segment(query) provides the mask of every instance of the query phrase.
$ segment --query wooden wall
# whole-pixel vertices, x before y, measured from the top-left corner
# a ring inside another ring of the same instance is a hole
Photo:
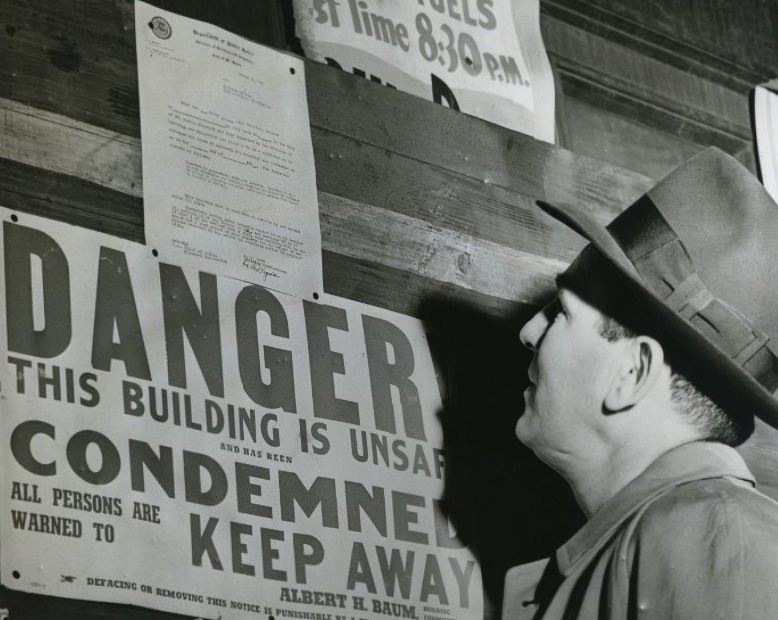
[[[717,143],[738,154],[750,144],[743,110],[744,82],[740,77],[702,71],[686,91],[677,80],[663,110],[643,97],[647,91],[662,95],[665,73],[676,75],[680,59],[649,60],[651,41],[635,44],[635,32],[623,25],[642,21],[640,13],[620,15],[629,3],[543,1],[543,29],[564,89],[565,140],[574,151],[553,146],[321,65],[306,63],[308,98],[319,195],[325,292],[420,317],[428,324],[433,351],[448,387],[443,413],[450,472],[445,503],[461,534],[481,560],[487,604],[499,609],[505,568],[550,553],[581,521],[566,487],[517,443],[512,430],[521,407],[527,361],[518,344],[517,329],[550,291],[552,277],[583,247],[580,239],[535,209],[535,199],[580,203],[605,222],[651,185],[650,177],[605,162],[616,161],[647,173],[658,172],[705,143]],[[143,241],[141,160],[132,1],[124,0],[4,0],[0,5],[0,205]],[[275,1],[167,0],[157,5],[219,25],[254,40],[284,48],[292,46],[288,5]],[[10,609],[10,618],[103,618],[166,619],[174,616],[142,609],[24,594],[0,589],[0,608]],[[672,40],[673,17],[659,13],[648,30]],[[688,50],[716,55],[697,46],[695,29],[689,29]],[[656,69],[655,82],[647,82],[633,68]],[[706,102],[708,82],[716,85],[712,102]],[[700,122],[692,127],[677,110]],[[637,144],[635,135],[655,136]],[[650,150],[636,148],[651,141]]]
[[[705,146],[715,145],[739,158],[744,163],[755,170],[750,100],[754,86],[778,75],[778,5],[770,0],[686,0],[675,2],[647,2],[643,0],[541,0],[541,26],[548,53],[557,71],[562,93],[561,144],[572,150],[658,178]]]

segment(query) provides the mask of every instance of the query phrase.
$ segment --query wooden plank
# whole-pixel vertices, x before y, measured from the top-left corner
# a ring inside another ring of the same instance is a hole
[[[354,258],[368,260],[503,299],[530,300],[543,292],[554,275],[564,268],[566,262],[515,249],[516,239],[509,245],[502,245],[464,233],[453,231],[395,211],[364,204],[320,191],[319,196],[323,248]],[[49,148],[45,131],[30,131],[40,139],[34,150],[35,158],[27,157],[29,149],[21,146],[19,156],[15,157],[14,142],[9,143],[4,154],[17,163],[4,168],[17,171],[6,180],[5,188],[14,195],[6,201],[13,207],[23,203],[26,211],[29,207],[26,196],[35,195],[37,210],[58,213],[65,219],[70,211],[77,222],[95,227],[101,221],[103,228],[115,228],[109,223],[122,214],[114,209],[106,210],[103,204],[118,202],[107,192],[112,192],[108,179],[98,179],[105,192],[90,191],[98,173],[111,174],[112,167],[98,163],[93,166],[79,155],[78,147],[62,148],[63,144],[83,144],[78,138],[85,130],[83,124],[67,126],[55,135],[57,148]],[[142,229],[142,216],[135,201],[119,220],[130,235],[137,236]],[[56,170],[89,182],[64,192],[62,180]],[[131,167],[123,169],[126,176],[117,186],[135,190],[140,184],[132,178]],[[137,145],[131,141],[117,141],[112,153],[137,150]],[[95,204],[80,207],[81,217],[73,207],[73,201],[83,201],[89,195],[94,196]],[[48,184],[31,171],[30,161],[43,168]],[[26,128],[36,121],[32,113],[14,115],[23,119]],[[47,113],[42,122],[44,128],[51,121]],[[24,189],[24,178],[36,181]],[[129,161],[130,157],[120,156],[121,161]],[[92,132],[86,131],[87,138],[91,138]]]
[[[778,40],[774,34],[778,20],[778,6],[773,2],[732,2],[728,0],[685,0],[681,2],[652,3],[639,0],[542,0],[541,4],[544,11],[560,7],[588,16],[604,25],[650,43],[655,51],[660,48],[677,57],[679,66],[695,71],[692,63],[718,69],[723,74],[735,75],[745,83],[752,85],[775,76],[778,72]]]
[[[552,291],[552,283],[547,281],[547,288],[531,306],[508,300],[489,296],[478,291],[466,290],[451,284],[416,275],[406,270],[388,267],[369,260],[352,258],[335,252],[323,250],[324,288],[327,292],[341,297],[384,308],[410,316],[425,318],[425,309],[432,301],[448,306],[452,304],[466,305],[497,318],[503,319],[513,316],[524,307],[524,316],[529,315],[528,307],[537,308]],[[513,335],[519,334],[517,329]]]
[[[319,199],[323,249],[359,259],[372,260],[386,266],[407,271],[420,276],[499,298],[532,303],[549,291],[549,286],[556,275],[566,267],[567,263],[482,240],[472,236],[438,227],[418,219],[380,208],[355,202],[320,192]]]
[[[99,185],[138,197],[142,197],[142,181],[141,148],[139,139],[75,120],[62,115],[35,109],[8,99],[0,98],[0,110],[4,131],[3,140],[0,144],[0,157],[52,171],[76,176]]]
[[[532,300],[547,289],[548,283],[565,265],[565,261],[528,252],[520,246],[520,238],[507,239],[504,245],[420,219],[430,213],[425,210],[416,210],[410,215],[382,207],[373,206],[324,192],[318,192],[323,249],[355,258],[368,260],[495,297],[510,300]],[[39,180],[25,191],[46,199],[48,210],[60,210],[62,189],[59,172],[111,190],[117,189],[138,197],[141,185],[139,143],[132,139],[120,139],[82,123],[74,123],[50,113],[39,116],[29,107],[1,101],[13,138],[5,146],[2,153],[6,158],[26,166],[35,166],[47,170],[51,192]],[[95,219],[120,219],[134,228],[129,235],[142,230],[141,214],[136,210],[120,214],[97,203],[80,209]],[[545,238],[535,242],[538,250],[549,245],[554,229],[563,230],[561,225],[550,223]],[[390,168],[379,171],[381,176],[396,179],[401,178],[390,166],[397,158],[385,158]],[[79,184],[69,195],[82,196],[89,194],[89,185]],[[513,213],[503,209],[501,221],[511,221]],[[14,176],[17,182],[26,176],[23,170]],[[94,149],[94,144],[102,145],[107,141],[110,147]],[[100,193],[92,192],[97,200],[105,200]],[[475,219],[471,208],[468,217]]]
[[[0,160],[0,205],[16,210],[50,218],[143,243],[143,219],[141,199],[84,181],[74,176],[68,176],[9,160]],[[483,293],[415,274],[406,269],[390,267],[371,260],[374,254],[362,259],[341,254],[337,249],[323,251],[324,288],[328,293],[415,316],[423,299],[432,296],[461,301],[467,300],[499,315],[507,315],[515,309],[517,302],[512,299],[500,299]],[[550,291],[550,280],[546,290],[539,291],[541,296]],[[324,231],[329,230],[324,222]]]
[[[79,179],[8,160],[0,160],[0,206],[50,218],[143,243],[143,223],[141,200]],[[406,269],[387,266],[366,258],[356,258],[331,250],[323,251],[324,275],[324,288],[328,293],[417,317],[419,306],[428,296],[468,303],[505,317],[516,310],[518,303],[515,299],[501,299],[476,291],[414,273]],[[124,220],[106,217],[106,205],[111,205],[110,213],[126,212]],[[551,281],[546,281],[546,288],[538,293],[543,296],[551,291]]]
[[[460,255],[479,251],[482,261],[490,258],[477,241],[470,246],[467,235],[454,236],[453,243],[449,243],[447,231],[421,221],[322,193],[324,208],[321,219],[325,248],[323,254],[325,292],[410,315],[416,315],[418,307],[424,298],[431,296],[470,302],[501,315],[506,315],[514,310],[520,299],[507,296],[501,298],[476,289],[477,277],[484,279],[484,267],[475,268],[475,274],[462,273],[459,265],[469,265]],[[68,176],[9,160],[0,160],[0,206],[50,218],[143,243],[142,200],[72,176]],[[398,256],[405,250],[389,249],[384,252],[373,252],[366,238],[378,238],[377,244],[390,246],[396,241],[395,234],[413,236],[407,243],[417,255],[417,266],[400,264]],[[524,277],[530,281],[539,300],[551,292],[551,278],[533,275],[529,268],[519,264],[510,267],[526,271]],[[425,248],[417,241],[424,228],[430,229],[438,244],[438,256],[423,263]],[[530,265],[537,264],[551,274],[566,263],[527,255]],[[521,259],[526,254],[497,246],[494,251],[503,261],[514,253]],[[355,216],[362,220],[358,229],[351,229],[342,222]],[[343,241],[343,235],[364,236],[351,244]],[[436,281],[435,272],[449,269],[451,274]],[[391,237],[382,236],[393,229]]]
[[[11,160],[0,158],[0,205],[10,208],[50,218],[140,242],[144,240],[142,202],[140,198],[70,176]]]
[[[544,0],[542,26],[547,47],[559,70],[569,113],[565,123],[570,134],[577,129],[594,138],[594,144],[587,143],[581,153],[597,156],[607,149],[631,151],[624,159],[603,158],[653,176],[657,169],[667,169],[685,158],[693,148],[714,145],[732,154],[754,171],[749,92],[759,78],[728,59],[726,49],[714,56],[677,38],[672,39],[650,25],[633,19],[637,14],[651,13],[653,9],[638,7],[634,1],[612,6],[607,0],[590,0],[584,3],[567,0]],[[632,136],[637,132],[652,136],[648,143],[664,142],[669,148],[659,166],[652,162],[658,154],[644,156]],[[610,119],[607,135],[592,131],[606,118]],[[583,141],[569,136],[568,147],[579,148]],[[680,31],[688,26],[679,22],[677,27]],[[588,104],[589,108],[576,106],[577,102]],[[569,117],[576,112],[580,113],[576,119]],[[635,129],[640,124],[647,130]]]
[[[774,42],[764,40],[754,43],[753,34],[762,30],[768,31],[775,19],[759,20],[767,5],[756,6],[752,3],[746,10],[726,1],[709,12],[721,16],[734,9],[738,14],[737,19],[713,26],[699,23],[687,8],[688,3],[673,3],[659,7],[637,0],[541,0],[541,28],[548,17],[563,21],[667,64],[736,91],[746,93],[756,84],[775,74],[738,57],[744,52],[749,56],[754,52],[744,49],[752,46],[757,49],[766,43],[774,48]],[[774,49],[765,53],[764,60],[768,61],[776,54]],[[723,41],[732,39],[733,35],[737,38],[733,45],[721,45]],[[744,25],[752,19],[756,22],[750,29]],[[710,7],[714,6],[711,0],[703,0]]]
[[[683,110],[664,108],[665,101],[658,103],[637,97],[633,93],[620,91],[598,82],[598,77],[586,69],[560,61],[560,77],[567,99],[585,102],[606,112],[620,115],[629,121],[647,126],[697,144],[701,147],[716,146],[733,155],[752,143],[751,134],[735,135],[726,129],[722,130],[718,118],[711,125],[710,119],[702,120],[685,115]]]
[[[578,235],[558,225],[536,207],[534,198],[490,183],[484,183],[414,158],[391,153],[379,147],[357,142],[326,130],[314,128],[312,132],[319,190],[363,203],[383,207],[449,229],[528,252],[568,261],[580,251],[583,242]],[[592,212],[602,222],[610,221],[621,209],[601,207]]]
[[[48,2],[44,0],[4,0],[0,5],[0,22],[5,26],[0,34],[0,95],[32,106],[135,137],[139,136],[137,83],[135,64],[134,31],[126,27],[133,19],[133,4],[125,0],[64,0],[60,2]]]
[[[438,225],[441,197],[436,195],[436,208],[430,211],[410,197],[393,201],[387,209],[320,192],[322,237],[324,250],[406,271],[426,279],[481,293],[490,298],[531,301],[547,292],[552,277],[566,265],[563,260],[547,257],[556,230],[571,239],[571,244],[555,254],[567,255],[568,261],[582,245],[582,241],[555,222],[548,222],[544,235],[539,228],[502,240],[504,245]],[[6,206],[41,213],[139,240],[142,235],[140,165],[137,140],[105,134],[98,129],[47,113],[40,115],[36,111],[12,102],[4,102],[6,123],[15,139],[6,143],[3,154],[12,159],[4,167],[8,176],[2,181]],[[405,171],[420,183],[425,172],[412,172],[413,162],[379,153],[374,147],[360,147],[356,156],[349,155],[342,138],[338,136],[327,144],[331,153],[346,152],[346,174],[354,175],[349,159],[376,167],[376,159],[383,159],[389,169],[375,169],[376,177],[403,181]],[[482,218],[472,217],[477,206],[466,201],[442,211],[456,212],[450,226],[485,219],[491,222],[492,233],[509,225],[515,230],[521,230],[528,218],[516,218],[520,211],[498,202],[500,217],[496,218],[494,208]],[[356,183],[355,196],[366,187],[375,188],[377,183]],[[451,195],[458,187],[450,178],[443,187]],[[389,292],[377,305],[386,306],[395,296]],[[534,240],[533,254],[524,248],[523,240]],[[342,166],[343,156],[323,157]],[[92,143],[102,144],[107,138],[110,148],[94,149]],[[360,196],[376,199],[384,196],[383,192]],[[121,200],[114,187],[131,195]],[[373,150],[371,157],[364,158],[363,149]],[[343,188],[336,176],[333,186]],[[113,166],[113,160],[123,162],[123,166]],[[403,170],[393,169],[401,161]],[[115,208],[124,201],[125,210]]]
[[[490,241],[568,261],[582,248],[582,241],[576,234],[556,224],[536,207],[533,198],[487,183],[483,183],[409,157],[394,155],[378,147],[359,143],[323,129],[314,128],[312,133],[319,189],[356,201],[383,207]],[[0,147],[0,156],[33,166],[73,176],[138,197],[142,195],[140,140],[1,98],[0,109],[8,139]],[[620,209],[603,207],[594,212],[605,223],[614,217]],[[480,217],[472,217],[475,210]]]
[[[576,152],[605,161],[622,165],[657,179],[662,177],[703,148],[700,144],[690,141],[598,106],[569,98],[566,107],[568,116],[570,148]]]
[[[551,145],[397,91],[390,90],[366,80],[354,80],[354,76],[335,69],[306,63],[310,122],[313,127],[321,127],[358,141],[426,162],[476,180],[543,200],[583,204],[595,210],[602,208],[623,208],[653,184],[644,176],[580,156]]]
[[[741,139],[750,139],[751,131],[747,92],[737,92],[635,51],[627,47],[552,18],[547,18],[544,22],[544,34],[548,50],[559,58],[560,69],[615,92],[629,95],[634,99],[674,113]]]
[[[547,292],[555,274],[565,268],[565,262],[536,255],[442,228],[416,218],[320,192],[319,197],[323,250],[407,272],[411,275],[509,301],[535,302]],[[117,206],[121,199],[118,192],[80,179],[6,160],[5,175],[0,178],[0,199],[4,206],[55,218],[136,239],[142,234],[142,215],[137,199],[128,195],[123,220],[116,217],[118,210],[111,209],[111,217],[105,217],[107,205]],[[393,293],[388,289],[378,304],[386,308],[393,302]],[[328,291],[342,296],[343,291]]]
[[[314,128],[313,139],[320,188],[327,193],[337,192],[346,198],[368,204],[376,205],[450,229],[529,252],[569,261],[582,247],[581,239],[538,210],[531,198],[494,185],[476,182],[467,177],[368,145],[356,143],[337,134]],[[138,197],[142,195],[140,140],[46,112],[42,112],[7,99],[0,99],[0,106],[8,139],[0,148],[0,155],[11,160],[76,177]],[[603,207],[593,212],[605,223],[618,213],[619,209]]]

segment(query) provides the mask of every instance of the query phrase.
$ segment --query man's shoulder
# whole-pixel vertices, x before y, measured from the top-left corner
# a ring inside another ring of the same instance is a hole
[[[655,601],[654,617],[693,618],[723,617],[730,618],[774,618],[778,603],[778,504],[738,478],[718,477],[674,484],[646,501],[622,532],[610,558],[635,600]]]
[[[724,476],[685,482],[675,485],[648,501],[636,516],[631,528],[633,535],[641,537],[650,536],[657,542],[666,541],[672,544],[675,536],[684,536],[693,539],[730,536],[735,537],[745,544],[750,540],[764,541],[774,548],[778,547],[778,503],[739,479]]]
[[[652,513],[660,513],[666,511],[693,511],[714,508],[718,511],[723,507],[731,507],[741,514],[749,514],[753,513],[778,519],[778,502],[761,493],[749,483],[730,476],[720,476],[683,482],[672,486],[665,492],[660,494],[654,501],[649,503],[648,510]]]

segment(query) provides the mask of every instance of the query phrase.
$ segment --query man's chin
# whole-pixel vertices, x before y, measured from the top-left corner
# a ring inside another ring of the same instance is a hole
[[[515,435],[521,443],[530,447],[532,433],[530,427],[530,419],[532,416],[532,412],[525,407],[524,411],[520,416],[515,427]]]
[[[555,467],[548,457],[548,448],[547,443],[540,429],[532,425],[531,421],[528,417],[526,410],[519,419],[515,428],[515,433],[520,443],[532,452],[537,458],[553,468]]]

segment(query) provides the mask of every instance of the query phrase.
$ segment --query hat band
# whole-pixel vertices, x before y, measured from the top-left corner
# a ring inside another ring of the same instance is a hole
[[[630,260],[645,283],[670,308],[681,316],[710,342],[770,392],[774,392],[778,387],[778,359],[768,346],[769,337],[755,326],[739,311],[713,295],[699,276],[683,243],[648,195],[644,195],[612,222],[607,229]]]

